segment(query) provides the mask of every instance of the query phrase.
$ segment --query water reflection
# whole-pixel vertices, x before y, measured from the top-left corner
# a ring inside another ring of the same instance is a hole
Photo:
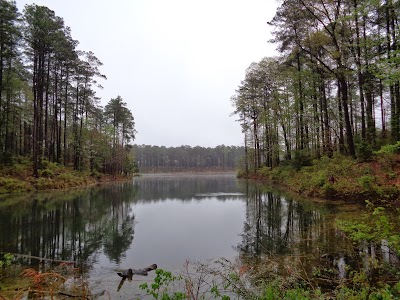
[[[102,249],[110,259],[118,262],[132,242],[134,230],[134,215],[128,202],[133,200],[138,188],[131,184],[116,184],[111,187],[93,188],[64,193],[31,194],[28,199],[14,198],[12,202],[5,198],[0,204],[0,249],[4,252],[27,254],[32,256],[70,261],[93,263],[97,261],[97,253]],[[38,263],[35,260],[27,263]]]
[[[337,242],[334,229],[328,227],[327,221],[328,212],[324,206],[319,206],[303,203],[284,196],[278,193],[269,191],[262,191],[257,185],[249,186],[246,199],[246,220],[243,231],[242,242],[239,246],[240,250],[248,255],[257,256],[262,253],[275,254],[289,254],[293,255],[297,254],[306,253],[316,249],[316,242],[322,247],[324,241],[329,244],[324,247],[329,247],[331,251]],[[329,243],[332,238],[336,242]]]
[[[168,174],[164,175],[145,175],[142,177],[134,179],[134,183],[138,190],[137,199],[138,202],[154,201],[163,201],[169,199],[177,199],[181,201],[194,200],[194,198],[200,200],[205,197],[215,197],[218,193],[218,199],[223,200],[235,198],[243,196],[242,191],[243,187],[238,185],[234,174],[196,175],[187,174],[185,175],[172,175]]]
[[[0,251],[70,261],[76,261],[85,265],[90,276],[108,290],[115,289],[120,279],[114,270],[140,267],[155,263],[165,270],[176,270],[187,260],[205,260],[223,256],[227,258],[275,256],[280,257],[282,266],[292,257],[302,257],[305,268],[311,269],[314,262],[306,262],[306,255],[313,254],[316,258],[328,257],[331,265],[336,263],[338,275],[344,276],[346,257],[346,241],[333,225],[338,209],[334,204],[295,200],[276,191],[268,191],[256,184],[237,180],[231,175],[143,176],[130,182],[73,191],[31,195],[27,198],[13,196],[0,200]],[[25,259],[26,264],[38,261]],[[125,283],[120,290],[128,289]],[[112,287],[106,284],[112,279]]]
[[[29,195],[3,197],[0,201],[0,251],[15,253],[57,260],[84,262],[91,266],[98,264],[101,257],[105,255],[110,261],[117,265],[126,259],[126,251],[132,247],[135,230],[135,210],[141,209],[137,205],[142,204],[147,207],[153,203],[178,200],[184,203],[200,202],[207,198],[218,198],[217,202],[235,200],[241,201],[243,194],[239,192],[237,183],[233,174],[229,175],[201,176],[158,176],[139,178],[127,183],[121,183],[100,187],[64,192],[38,193]],[[183,211],[176,211],[174,217],[168,216],[169,220],[178,220],[178,215],[184,221]],[[152,225],[157,223],[156,212],[152,211]],[[37,264],[38,260],[25,259],[24,263],[31,264]],[[162,237],[152,236],[146,237],[157,239],[162,241]],[[164,216],[166,211],[158,211]],[[166,227],[165,223],[156,226]],[[206,205],[199,208],[206,209]],[[185,228],[191,228],[190,224]]]

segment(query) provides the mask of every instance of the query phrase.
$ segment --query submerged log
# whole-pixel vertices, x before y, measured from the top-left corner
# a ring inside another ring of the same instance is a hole
[[[155,264],[153,264],[145,268],[139,269],[134,269],[128,268],[130,269],[121,272],[117,272],[118,275],[123,278],[128,278],[128,279],[134,275],[138,275],[147,276],[149,271],[151,271],[157,269],[157,265]]]
[[[147,276],[149,271],[155,270],[157,269],[157,265],[155,264],[154,264],[142,269],[134,269],[128,268],[130,269],[121,272],[117,272],[118,275],[122,278],[118,286],[117,290],[118,292],[121,288],[126,279],[128,279],[128,281],[131,281],[132,280],[132,276],[135,275]]]

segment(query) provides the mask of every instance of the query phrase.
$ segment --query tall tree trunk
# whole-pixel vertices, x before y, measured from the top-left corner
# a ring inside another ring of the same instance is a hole
[[[366,68],[365,75],[365,86],[366,110],[366,123],[367,128],[366,137],[368,144],[375,144],[376,133],[374,117],[374,113],[373,84],[373,76],[370,71],[369,60],[369,55],[366,40],[367,42],[366,16],[363,16],[363,20],[362,24],[363,28],[363,36],[364,44],[363,51],[365,70]]]
[[[340,83],[340,90],[343,109],[345,125],[346,133],[346,137],[347,141],[348,149],[350,155],[355,158],[356,156],[353,136],[353,132],[350,120],[349,110],[348,99],[348,85],[347,80],[343,73],[343,70],[339,70],[338,78]]]
[[[33,124],[33,138],[32,142],[33,164],[33,174],[36,178],[38,175],[38,132],[39,128],[38,123],[39,114],[38,109],[38,94],[37,87],[39,83],[38,80],[39,77],[38,72],[38,58],[35,54],[33,66],[33,78],[32,85],[34,101]]]
[[[67,165],[68,160],[67,145],[67,126],[68,106],[68,93],[69,75],[69,71],[67,68],[66,75],[65,85],[64,96],[64,115],[63,134],[63,162],[64,166]]]
[[[366,137],[366,130],[365,111],[365,107],[364,88],[363,90],[364,84],[364,76],[362,71],[361,60],[361,56],[360,35],[360,31],[358,11],[358,0],[354,0],[353,4],[354,4],[355,19],[356,41],[356,55],[355,59],[357,67],[358,85],[359,95],[360,99],[361,119],[361,135],[364,140]]]
[[[320,74],[320,90],[322,106],[322,114],[321,118],[323,118],[324,146],[323,144],[324,153],[330,157],[332,156],[333,149],[332,148],[331,142],[330,125],[329,127],[330,122],[328,109],[328,105],[326,93],[325,80],[323,76],[323,72],[321,69]]]
[[[4,49],[5,45],[3,40],[1,40],[0,43],[0,154],[1,152],[0,161],[3,161],[4,159],[3,155],[4,151],[4,147],[5,139],[3,133],[4,123],[3,112],[4,110],[2,101],[3,89],[3,73],[4,67],[3,69],[4,57]],[[0,20],[2,26],[4,20]]]
[[[50,77],[50,53],[49,55],[48,53],[47,58],[46,80],[45,89],[45,94],[44,99],[45,97],[45,101],[44,108],[45,106],[44,119],[44,134],[43,138],[44,144],[44,157],[47,157],[50,161],[49,144],[49,111],[48,113],[49,107],[49,97]]]
[[[343,154],[345,150],[344,141],[344,135],[343,116],[343,111],[341,89],[341,84],[339,80],[338,81],[338,94],[337,96],[338,100],[337,104],[338,104],[339,130],[339,139],[338,144],[339,152]]]
[[[296,58],[298,75],[298,79],[299,107],[299,122],[297,130],[299,132],[300,136],[300,145],[298,148],[301,150],[305,148],[304,126],[304,120],[303,122],[304,114],[304,102],[303,85],[301,75],[301,70],[302,72],[300,58],[300,54],[299,50],[296,54]]]
[[[386,32],[387,60],[391,60],[393,55],[391,51],[395,49],[392,46],[392,40],[394,44],[395,35],[394,30],[394,21],[393,10],[392,6],[393,6],[392,0],[386,0],[385,6]],[[391,134],[392,142],[398,141],[400,137],[399,130],[399,116],[397,106],[396,96],[395,91],[395,87],[393,83],[390,83],[389,89],[390,93],[391,115]]]

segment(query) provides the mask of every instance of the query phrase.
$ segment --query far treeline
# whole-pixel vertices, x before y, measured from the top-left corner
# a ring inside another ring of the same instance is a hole
[[[247,173],[255,171],[261,167],[275,167],[283,161],[304,164],[314,158],[325,156],[331,157],[336,153],[342,153],[358,159],[368,159],[374,151],[386,144],[393,144],[400,140],[400,40],[399,28],[400,6],[398,1],[353,0],[337,1],[313,0],[288,0],[282,2],[270,24],[274,28],[272,42],[276,44],[280,55],[276,57],[268,57],[251,64],[246,71],[245,77],[231,99],[242,127],[246,149],[247,162],[244,167]]]
[[[140,145],[134,145],[133,148],[138,166],[140,172],[148,173],[153,172],[165,172],[210,171],[232,171],[236,169],[244,155],[244,147],[230,146],[221,145],[214,148],[207,148],[198,146],[194,147],[189,146],[171,147],[160,146]]]
[[[135,135],[135,127],[133,115],[120,96],[110,100],[104,108],[99,105],[99,99],[96,95],[96,89],[101,88],[97,80],[106,78],[98,69],[103,65],[94,53],[78,50],[78,42],[72,38],[70,28],[65,25],[63,19],[55,15],[55,12],[44,6],[26,5],[22,13],[18,11],[15,1],[0,0],[0,165],[12,165],[16,163],[27,162],[32,164],[32,174],[38,178],[48,162],[54,162],[61,165],[70,166],[79,171],[86,170],[111,174],[131,172],[134,166],[132,155],[128,145]]]

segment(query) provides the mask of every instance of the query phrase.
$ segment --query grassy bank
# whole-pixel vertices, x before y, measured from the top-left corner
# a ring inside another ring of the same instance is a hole
[[[371,201],[390,204],[398,204],[400,197],[400,154],[390,152],[380,151],[368,160],[364,161],[355,160],[349,157],[337,154],[330,158],[325,156],[319,159],[298,161],[287,163],[275,168],[269,168],[265,167],[260,169],[255,173],[249,174],[249,178],[261,180],[280,185],[297,193],[306,196],[318,197],[332,199],[358,200],[363,201],[367,200]],[[239,177],[246,177],[244,173],[239,173]]]
[[[47,162],[43,162],[43,167],[40,171],[38,177],[32,176],[32,164],[23,162],[12,166],[3,166],[0,170],[0,195],[7,194],[45,190],[64,189],[87,186],[101,182],[117,181],[131,178],[131,176],[114,176],[97,172],[92,172],[76,171],[69,167],[62,166],[55,163]]]

